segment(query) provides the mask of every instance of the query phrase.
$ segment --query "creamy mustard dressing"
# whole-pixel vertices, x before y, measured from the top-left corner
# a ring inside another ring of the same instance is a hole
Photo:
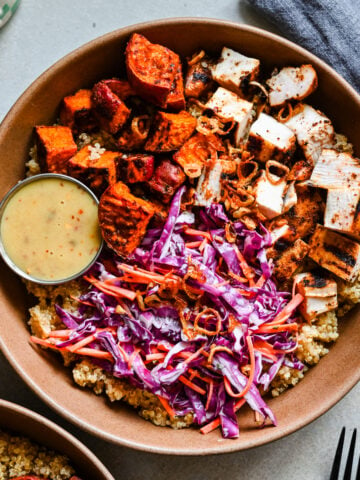
[[[4,250],[15,265],[23,271],[35,279],[47,281],[63,280],[80,272],[89,265],[96,255],[101,244],[101,235],[98,223],[97,204],[90,194],[78,185],[68,180],[56,178],[41,178],[30,183],[26,184],[12,196],[5,207],[1,220],[0,231]]]

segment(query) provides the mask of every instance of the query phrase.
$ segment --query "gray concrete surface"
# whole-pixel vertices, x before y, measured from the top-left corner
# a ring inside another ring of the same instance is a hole
[[[343,425],[352,428],[360,425],[360,384],[330,411],[310,425],[288,437],[271,444],[250,451],[211,457],[180,457],[149,454],[110,445],[79,430],[54,413],[36,397],[18,377],[0,353],[0,397],[21,404],[46,416],[66,428],[93,450],[118,480],[190,480],[241,479],[312,480],[327,479],[339,433]],[[184,16],[212,17],[247,23],[276,31],[276,29],[257,16],[244,4],[235,0],[153,0],[48,0],[23,0],[14,18],[0,31],[0,121],[26,87],[42,72],[65,54],[97,36],[126,25],[157,18]]]

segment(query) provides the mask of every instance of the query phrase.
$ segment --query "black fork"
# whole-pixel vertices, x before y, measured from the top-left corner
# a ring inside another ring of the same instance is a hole
[[[329,480],[340,480],[340,476],[339,473],[342,456],[344,442],[345,436],[345,427],[343,427],[341,432],[336,451],[333,463],[331,474]],[[356,427],[353,432],[347,457],[345,470],[343,480],[351,480],[352,467],[356,441],[356,436],[357,432]],[[360,457],[359,459],[356,473],[355,480],[360,480]]]

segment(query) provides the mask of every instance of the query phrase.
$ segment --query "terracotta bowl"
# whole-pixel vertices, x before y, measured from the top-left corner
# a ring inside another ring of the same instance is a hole
[[[0,400],[0,428],[20,436],[24,436],[37,443],[61,454],[67,455],[78,476],[86,480],[114,480],[114,478],[96,456],[78,440],[59,426],[44,417],[21,406],[4,400]]]
[[[27,296],[21,281],[2,264],[1,268],[0,313],[0,333],[2,349],[10,362],[22,378],[43,400],[60,414],[80,427],[102,438],[121,445],[157,453],[197,455],[236,451],[264,444],[295,431],[320,416],[344,396],[360,379],[360,340],[359,315],[357,310],[340,322],[340,337],[327,356],[314,368],[310,370],[299,385],[269,402],[279,421],[279,426],[260,429],[254,427],[252,412],[244,410],[240,415],[240,437],[236,440],[223,441],[218,430],[204,437],[194,428],[179,431],[157,427],[142,419],[132,410],[122,403],[111,404],[106,400],[74,385],[69,371],[50,353],[40,351],[29,344],[29,334],[25,320]],[[311,99],[311,104],[321,109],[333,120],[337,132],[344,132],[360,154],[360,138],[358,134],[358,121],[360,114],[360,97],[338,74],[315,56],[285,39],[256,28],[217,20],[185,18],[156,21],[124,28],[94,40],[63,58],[37,79],[20,98],[11,110],[0,128],[0,162],[2,169],[0,180],[0,196],[4,195],[9,188],[24,175],[24,166],[32,140],[33,125],[54,122],[62,98],[80,88],[90,86],[99,79],[121,74],[124,48],[131,33],[138,32],[147,36],[150,40],[170,47],[184,57],[201,48],[216,54],[225,45],[262,60],[262,68],[269,71],[274,67],[310,63],[316,68],[319,78],[319,88]]]

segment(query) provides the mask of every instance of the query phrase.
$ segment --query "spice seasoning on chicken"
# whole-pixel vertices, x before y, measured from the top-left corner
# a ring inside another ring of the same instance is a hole
[[[101,237],[98,224],[97,213],[97,203],[90,193],[78,184],[66,179],[57,177],[42,177],[26,184],[13,194],[5,206],[0,225],[2,244],[7,255],[16,266],[28,275],[36,279],[44,281],[64,280],[84,270],[91,262],[97,254],[101,244]]]

